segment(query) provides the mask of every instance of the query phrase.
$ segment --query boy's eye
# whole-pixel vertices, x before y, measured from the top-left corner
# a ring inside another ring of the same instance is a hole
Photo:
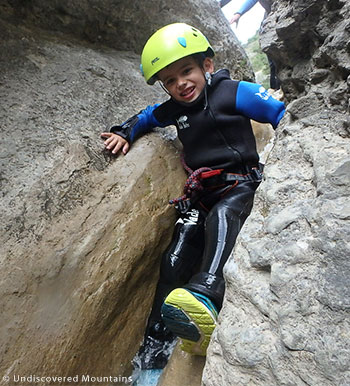
[[[174,80],[175,79],[171,78],[167,80],[166,79],[165,85],[167,86],[171,85],[174,81]]]
[[[184,74],[187,74],[191,72],[192,68],[190,67],[184,69]]]

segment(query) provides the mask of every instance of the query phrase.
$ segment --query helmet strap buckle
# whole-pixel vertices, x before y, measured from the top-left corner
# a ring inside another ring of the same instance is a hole
[[[209,72],[205,72],[205,78],[208,85],[209,86],[211,86],[212,77],[210,73]]]

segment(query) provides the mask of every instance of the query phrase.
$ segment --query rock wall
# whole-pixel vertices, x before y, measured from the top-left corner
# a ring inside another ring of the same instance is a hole
[[[1,253],[0,304],[0,384],[11,384],[15,376],[120,376],[130,374],[130,362],[139,345],[151,303],[158,272],[159,257],[170,237],[175,213],[167,204],[169,198],[177,197],[181,191],[184,177],[176,149],[163,131],[141,138],[125,157],[115,158],[103,151],[100,133],[143,108],[164,98],[161,88],[146,86],[139,72],[139,52],[145,40],[154,29],[166,23],[181,20],[197,24],[212,38],[221,63],[226,61],[235,77],[248,79],[252,77],[251,69],[242,66],[247,62],[217,4],[210,1],[145,2],[129,1],[38,1],[0,0],[0,111],[1,149],[0,162],[2,199],[0,204],[2,225],[0,236]]]
[[[174,214],[167,204],[167,198],[178,195],[184,177],[174,147],[159,136],[150,136],[139,142],[127,156],[116,159],[104,152],[99,133],[116,120],[124,119],[136,109],[159,99],[159,92],[149,87],[129,104],[130,89],[142,90],[145,83],[138,73],[138,57],[132,53],[123,53],[55,38],[41,31],[40,35],[25,28],[1,24],[1,35],[6,37],[1,49],[1,133],[2,137],[1,164],[2,197],[1,214],[3,227],[1,233],[0,328],[1,376],[58,375],[124,375],[130,368],[130,361],[141,337],[157,277],[157,260],[168,239]]]
[[[250,80],[254,77],[245,52],[232,32],[216,1],[208,0],[196,0],[171,2],[167,0],[155,0],[144,2],[137,0],[80,0],[76,1],[64,0],[52,0],[48,1],[40,0],[0,0],[1,17],[14,24],[23,23],[27,25],[39,27],[53,32],[57,35],[68,34],[83,40],[114,48],[123,51],[133,51],[140,54],[144,45],[151,34],[164,25],[176,22],[185,22],[195,26],[203,31],[212,44],[216,54],[216,62],[219,67],[223,66],[229,68],[233,77]]]
[[[206,358],[202,356],[195,356],[187,353],[181,350],[179,341],[174,350],[171,356],[167,365],[163,371],[157,384],[157,386],[199,386],[201,383],[202,374],[205,363]]]
[[[292,1],[280,0],[273,2],[273,9],[266,21],[261,39],[262,48],[276,61],[288,105],[287,114],[277,130],[277,138],[265,170],[266,178],[258,190],[254,210],[243,229],[234,252],[225,268],[227,287],[224,305],[209,351],[203,377],[203,386],[228,385],[281,385],[344,386],[350,384],[350,328],[349,324],[350,292],[349,288],[350,266],[349,258],[350,254],[350,139],[349,101],[350,88],[350,3],[346,1],[328,1],[324,0]]]

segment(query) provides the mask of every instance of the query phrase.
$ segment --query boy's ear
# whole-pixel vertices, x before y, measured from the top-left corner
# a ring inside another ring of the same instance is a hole
[[[214,63],[212,59],[208,57],[206,57],[203,62],[203,68],[205,72],[213,73],[214,71]]]

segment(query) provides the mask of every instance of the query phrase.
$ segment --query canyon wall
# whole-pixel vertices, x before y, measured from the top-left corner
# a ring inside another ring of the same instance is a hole
[[[275,145],[267,162],[264,181],[258,190],[254,209],[243,229],[234,252],[225,268],[227,287],[224,306],[210,346],[203,378],[203,386],[228,385],[281,385],[344,386],[350,384],[350,352],[349,319],[350,297],[349,281],[350,275],[350,121],[349,117],[350,65],[350,3],[346,1],[281,1],[273,1],[272,11],[265,21],[260,40],[262,47],[276,62],[288,106],[286,115],[277,129]]]

